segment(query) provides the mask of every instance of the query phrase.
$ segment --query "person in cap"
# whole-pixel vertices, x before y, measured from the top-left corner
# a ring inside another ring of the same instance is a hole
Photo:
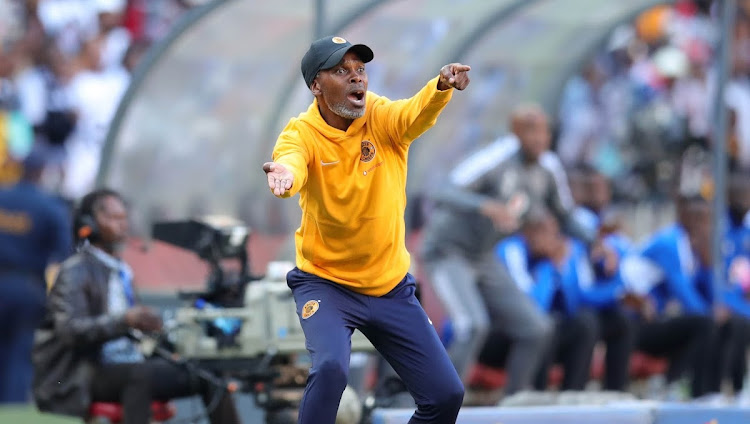
[[[10,403],[26,403],[30,400],[33,371],[31,358],[34,330],[43,318],[46,292],[46,273],[50,268],[64,260],[72,251],[71,231],[68,222],[68,212],[62,202],[42,189],[40,183],[46,159],[45,153],[34,148],[26,157],[15,160],[22,168],[21,180],[11,185],[0,185],[0,323],[0,405]]]
[[[430,321],[415,297],[415,279],[409,273],[410,257],[405,245],[405,222],[407,157],[410,144],[432,126],[456,89],[463,90],[469,85],[469,66],[458,63],[447,64],[415,95],[408,99],[392,101],[369,91],[365,64],[373,59],[373,50],[362,44],[352,44],[340,37],[326,37],[313,42],[301,62],[302,76],[315,98],[307,111],[292,119],[278,137],[273,153],[273,161],[263,164],[271,191],[278,197],[287,198],[299,193],[302,221],[296,233],[296,266],[287,276],[288,285],[292,289],[313,364],[299,411],[299,423],[333,424],[342,393],[347,383],[352,331],[357,328],[368,338],[399,375],[414,398],[417,408],[409,423],[454,423],[463,399],[463,386]]]

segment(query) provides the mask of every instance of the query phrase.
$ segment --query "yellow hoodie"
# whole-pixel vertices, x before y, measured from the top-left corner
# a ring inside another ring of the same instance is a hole
[[[296,118],[292,118],[278,138],[273,153],[273,161],[283,165],[294,174],[294,182],[291,189],[281,197],[289,197],[300,192],[301,224],[295,235],[297,268],[343,285],[362,294],[380,296],[386,294],[404,278],[410,266],[410,257],[405,245],[405,222],[407,162],[410,143],[430,128],[451,97],[453,90],[437,91],[438,78],[434,78],[411,99],[393,101],[367,91],[365,115],[353,121],[345,132],[329,126],[320,115],[317,101]]]

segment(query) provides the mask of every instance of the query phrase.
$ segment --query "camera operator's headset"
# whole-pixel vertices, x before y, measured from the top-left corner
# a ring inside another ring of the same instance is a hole
[[[79,241],[89,240],[96,237],[99,233],[99,229],[95,219],[92,215],[88,214],[82,214],[81,216],[77,217],[74,223],[74,227],[75,233]]]

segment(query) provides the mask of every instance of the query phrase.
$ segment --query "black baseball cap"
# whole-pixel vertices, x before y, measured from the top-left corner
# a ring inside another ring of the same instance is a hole
[[[372,51],[368,46],[361,44],[357,44],[353,45],[348,41],[341,37],[333,36],[327,36],[314,41],[303,57],[301,63],[301,70],[305,81],[308,87],[310,87],[315,77],[319,71],[331,68],[339,63],[343,57],[347,52],[352,51],[365,63],[369,62],[373,59],[374,55]]]

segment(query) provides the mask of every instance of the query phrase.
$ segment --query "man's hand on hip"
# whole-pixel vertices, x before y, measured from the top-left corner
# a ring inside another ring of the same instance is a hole
[[[267,176],[269,188],[273,191],[274,195],[279,196],[284,195],[287,190],[291,189],[294,179],[294,175],[282,165],[274,162],[267,162],[263,164],[263,169]]]
[[[466,88],[470,81],[468,73],[471,69],[470,66],[457,63],[451,63],[442,67],[440,71],[438,86],[438,90],[442,91],[450,88],[454,88],[458,90],[462,90]]]

